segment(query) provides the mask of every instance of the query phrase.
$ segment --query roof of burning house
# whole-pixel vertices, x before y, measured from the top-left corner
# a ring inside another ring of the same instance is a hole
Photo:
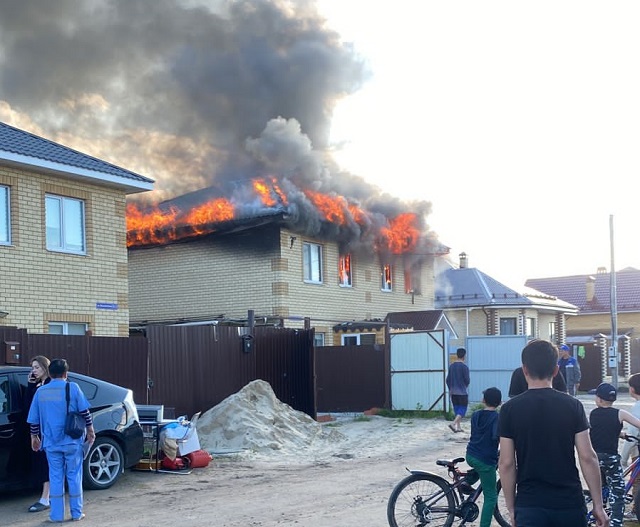
[[[576,314],[578,310],[576,306],[555,296],[524,286],[516,290],[498,281],[475,268],[453,268],[445,270],[436,277],[435,306],[441,309],[451,309],[471,307],[519,307],[542,308]]]
[[[611,272],[599,272],[591,275],[576,275],[557,277],[530,279],[526,280],[526,285],[555,296],[578,307],[581,314],[609,313],[611,308]],[[616,295],[616,304],[618,312],[640,312],[640,270],[629,267],[615,273]],[[587,291],[587,282],[593,282],[593,296],[589,298]]]
[[[138,192],[152,189],[153,180],[107,162],[72,149],[49,140],[0,122],[0,162],[5,162],[10,164],[31,166],[57,173],[107,182],[126,188],[127,192]]]

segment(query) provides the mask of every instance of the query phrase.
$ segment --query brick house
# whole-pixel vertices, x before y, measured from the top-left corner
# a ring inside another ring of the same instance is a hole
[[[341,331],[340,324],[346,321],[382,321],[390,311],[432,310],[434,296],[433,261],[436,254],[448,251],[437,243],[429,254],[421,253],[418,260],[413,254],[382,255],[372,250],[345,251],[340,243],[330,236],[310,236],[291,223],[283,212],[275,210],[258,216],[221,222],[210,233],[159,245],[149,244],[129,247],[130,314],[132,329],[150,324],[203,323],[220,324],[247,320],[249,311],[255,313],[255,322],[303,328],[306,319],[316,332],[316,345],[331,345],[358,344],[360,335],[371,331]]]
[[[526,285],[554,295],[577,306],[579,310],[577,316],[570,319],[567,324],[567,342],[573,346],[576,351],[584,352],[587,358],[590,351],[594,350],[593,368],[598,369],[597,379],[603,379],[611,374],[608,362],[608,350],[612,343],[611,284],[612,275],[603,268],[599,268],[595,274],[527,279]],[[640,270],[631,267],[615,272],[618,350],[620,357],[618,375],[624,378],[632,373],[640,371]]]
[[[15,326],[36,333],[80,334],[88,331],[101,336],[127,336],[129,327],[128,288],[125,212],[127,195],[152,189],[153,180],[0,122],[0,272],[2,279],[0,290],[0,325]]]
[[[487,275],[478,269],[469,267],[467,255],[461,252],[458,268],[449,265],[439,271],[437,275],[435,291],[435,307],[445,312],[459,337],[459,342],[450,342],[451,346],[464,346],[466,336],[503,335],[524,335],[531,338],[541,338],[561,343],[565,341],[567,324],[578,312],[577,307],[564,299],[526,286],[516,290]]]

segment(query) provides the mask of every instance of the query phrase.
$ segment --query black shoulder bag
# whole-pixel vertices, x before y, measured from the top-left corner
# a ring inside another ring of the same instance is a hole
[[[85,418],[78,412],[69,412],[70,394],[70,389],[68,381],[65,386],[66,406],[67,411],[64,430],[64,433],[74,439],[80,438],[84,435],[86,428]]]

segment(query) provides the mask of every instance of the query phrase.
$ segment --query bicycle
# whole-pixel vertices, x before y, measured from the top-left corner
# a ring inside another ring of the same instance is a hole
[[[629,478],[625,485],[625,508],[629,503],[634,503],[634,509],[637,521],[640,522],[640,492],[634,497],[632,493],[632,488],[640,473],[640,457],[637,457],[623,472],[623,478]],[[610,494],[610,490],[605,481],[604,475],[602,475],[602,497],[605,510],[609,516],[611,511],[609,502]],[[595,525],[595,520],[592,511],[588,508],[592,502],[591,495],[588,489],[582,489],[588,509],[587,514],[588,525]],[[630,436],[625,434],[624,439],[627,441],[640,443],[640,438],[634,436]]]
[[[387,506],[387,518],[390,527],[451,526],[457,517],[461,520],[458,525],[462,526],[477,519],[480,513],[480,508],[476,502],[482,493],[481,484],[474,488],[473,484],[480,478],[475,468],[463,473],[456,465],[466,459],[462,458],[453,459],[440,459],[435,462],[438,466],[446,467],[452,483],[436,473],[406,469],[410,473],[395,486],[389,498]],[[498,502],[492,515],[501,527],[511,527],[505,510],[501,511]],[[500,496],[501,484],[498,479],[497,490]]]

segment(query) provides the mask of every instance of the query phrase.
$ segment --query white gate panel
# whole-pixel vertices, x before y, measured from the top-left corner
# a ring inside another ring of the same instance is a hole
[[[512,373],[515,369],[521,365],[521,353],[529,339],[525,336],[475,336],[467,337],[466,342],[467,355],[466,360],[470,373],[469,400],[471,404],[482,402],[482,393],[486,388],[494,386],[501,390],[503,402],[508,399],[508,390]]]
[[[448,402],[445,396],[445,385],[444,381],[446,369],[447,359],[445,344],[445,332],[440,330],[391,334],[390,356],[391,364],[391,408],[397,410],[418,410],[416,409],[446,411]]]

